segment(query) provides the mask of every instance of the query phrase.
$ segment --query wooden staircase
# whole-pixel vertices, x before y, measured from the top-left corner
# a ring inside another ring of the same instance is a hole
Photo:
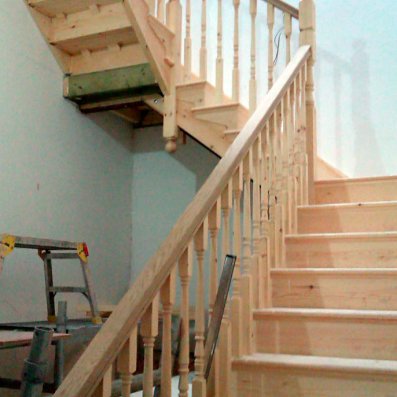
[[[298,234],[286,235],[286,260],[284,265],[271,270],[272,306],[268,308],[255,310],[253,316],[255,323],[255,349],[253,354],[233,360],[233,370],[237,372],[238,395],[254,397],[263,395],[276,397],[307,396],[342,397],[346,396],[387,397],[397,394],[397,239],[397,214],[395,205],[397,197],[397,177],[374,178],[321,181],[316,182],[316,204],[298,208]]]
[[[112,110],[118,115],[138,126],[162,123],[164,112],[165,136],[168,143],[167,150],[174,152],[179,133],[176,125],[219,156],[223,156],[236,135],[248,120],[249,112],[238,100],[233,101],[222,92],[218,92],[203,76],[198,77],[181,65],[179,50],[172,49],[177,40],[170,27],[171,23],[166,24],[164,2],[160,1],[156,11],[152,8],[154,3],[143,0],[60,1],[52,0],[25,0],[46,41],[65,74],[64,87],[64,96],[77,104],[82,112],[87,113]],[[173,104],[177,124],[168,126],[164,104],[173,88],[172,73],[185,76],[174,85]],[[181,18],[179,1],[169,1],[168,14]]]
[[[248,110],[241,102],[239,91],[240,73],[238,59],[238,38],[234,38],[233,99],[222,91],[207,80],[207,66],[202,59],[198,77],[193,73],[191,62],[187,58],[191,51],[188,36],[184,44],[185,58],[184,65],[174,66],[182,61],[179,51],[173,50],[175,36],[166,20],[167,13],[172,15],[172,10],[165,9],[165,1],[158,0],[158,5],[154,7],[155,1],[132,0],[24,0],[64,74],[64,97],[76,103],[83,113],[111,111],[138,127],[165,124],[164,137],[168,144],[166,148],[170,151],[176,150],[176,142],[181,136],[178,130],[188,134],[219,156],[223,156],[255,108]],[[283,2],[273,0],[269,5],[267,24],[271,33],[275,22],[275,10],[285,11],[286,40],[291,42],[291,20],[299,16],[299,11]],[[179,76],[175,84],[175,103],[176,125],[169,125],[164,114],[164,101],[170,92],[172,72]],[[256,71],[252,67],[256,62],[253,56],[251,68],[251,79],[250,102],[255,103],[260,96],[256,93]],[[270,40],[269,45],[268,79],[270,88],[274,81],[273,44]],[[333,170],[322,160],[317,163],[320,175],[343,176],[338,170]],[[204,59],[208,50],[205,46],[207,32],[205,26],[202,31],[202,45],[199,56]],[[222,61],[222,33],[218,37],[217,64]],[[251,8],[252,19],[256,19],[256,8]],[[173,0],[174,8],[180,13],[178,2]],[[222,80],[223,71],[219,71],[217,81]],[[218,32],[222,30],[222,21],[218,21]],[[286,59],[290,58],[292,49],[288,49]],[[186,14],[186,22],[194,17]],[[235,3],[238,12],[239,2]]]
[[[76,103],[83,112],[111,110],[139,126],[162,122],[167,151],[175,151],[181,129],[223,158],[179,220],[160,248],[146,264],[144,270],[56,393],[55,397],[110,397],[114,372],[121,379],[123,397],[129,396],[132,375],[136,370],[136,352],[138,323],[145,348],[144,396],[152,396],[153,374],[153,345],[158,332],[159,302],[163,311],[162,396],[171,397],[171,312],[177,303],[175,297],[177,269],[182,292],[179,303],[182,325],[179,364],[179,396],[187,397],[189,374],[189,288],[195,288],[195,378],[193,382],[193,396],[292,397],[298,396],[349,397],[393,397],[397,395],[397,241],[397,177],[314,181],[320,162],[316,162],[316,118],[313,71],[316,53],[314,0],[301,0],[299,10],[280,0],[267,0],[268,56],[267,72],[268,92],[258,96],[258,73],[256,55],[259,50],[256,34],[258,0],[250,0],[251,39],[249,76],[241,76],[239,62],[239,26],[240,0],[233,0],[233,65],[231,98],[224,93],[224,77],[222,0],[217,1],[217,27],[215,63],[215,85],[208,81],[207,0],[201,0],[199,70],[195,75],[192,63],[192,2],[187,0],[183,16],[180,0],[26,0],[28,7],[65,74],[64,96]],[[217,290],[220,260],[231,251],[238,257],[228,313],[223,318],[219,346],[210,383],[204,378],[205,312],[212,310]],[[286,69],[277,77],[274,68],[275,11],[283,13]],[[291,47],[292,19],[299,22],[300,48],[295,52]],[[248,77],[249,109],[242,105],[239,82],[242,77]],[[209,275],[208,307],[205,298],[206,271]],[[334,175],[339,173],[325,165],[323,172]],[[193,284],[193,266],[197,267]]]

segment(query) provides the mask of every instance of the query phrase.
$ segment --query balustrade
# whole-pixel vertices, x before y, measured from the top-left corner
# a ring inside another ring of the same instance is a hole
[[[313,175],[313,150],[315,131],[315,113],[313,91],[313,50],[315,30],[313,0],[302,0],[300,10],[301,46],[294,56],[291,50],[292,18],[297,18],[297,13],[284,11],[287,65],[279,78],[274,81],[273,70],[273,31],[275,20],[275,10],[284,2],[273,0],[268,2],[269,53],[268,76],[270,91],[261,101],[256,96],[256,78],[261,71],[256,64],[256,24],[260,23],[257,1],[251,0],[249,9],[252,26],[250,66],[250,97],[251,117],[156,253],[148,262],[143,271],[121,301],[117,308],[56,393],[55,397],[111,396],[112,379],[115,375],[122,380],[122,396],[126,397],[130,390],[133,376],[137,369],[137,332],[142,335],[144,348],[143,396],[153,396],[154,346],[158,334],[159,318],[162,319],[161,396],[171,396],[171,377],[179,375],[179,397],[187,397],[189,388],[190,340],[190,323],[193,319],[195,335],[193,397],[205,397],[208,392],[216,396],[227,395],[232,382],[231,363],[232,357],[253,353],[253,308],[271,307],[270,271],[283,263],[285,256],[284,236],[296,232],[297,206],[308,203]],[[217,292],[221,265],[227,253],[234,253],[237,257],[228,307],[222,322],[218,350],[213,366],[212,385],[208,384],[204,372],[205,365],[204,358],[207,317],[211,316]],[[239,0],[230,0],[234,10],[233,29],[233,100],[239,100],[239,21],[241,9]],[[218,100],[223,97],[222,1],[218,0],[217,26],[216,91]],[[182,45],[185,49],[184,79],[189,80],[193,78],[191,67],[191,19],[195,16],[186,2],[186,37]],[[200,64],[200,79],[207,79],[207,37],[206,24],[207,2],[202,0]],[[174,372],[172,342],[172,314],[180,316],[179,351]],[[168,4],[167,23],[171,27],[179,19],[179,2],[171,0]],[[164,17],[165,1],[149,3],[151,12],[162,21]],[[178,269],[181,293],[176,297],[176,274]],[[192,303],[189,298],[191,289],[196,292]],[[194,305],[194,317],[191,317],[190,305]],[[301,22],[302,13],[311,14]],[[222,361],[222,372],[218,367]]]

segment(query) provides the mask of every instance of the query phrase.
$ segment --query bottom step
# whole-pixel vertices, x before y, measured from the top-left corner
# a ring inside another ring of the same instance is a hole
[[[397,361],[354,359],[272,354],[254,354],[254,355],[242,357],[233,361],[233,370],[237,372],[237,396],[242,397],[301,397],[397,397]]]

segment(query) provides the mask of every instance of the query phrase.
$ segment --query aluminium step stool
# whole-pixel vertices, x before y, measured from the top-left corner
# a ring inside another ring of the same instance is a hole
[[[56,293],[82,293],[87,299],[90,306],[93,324],[102,324],[102,320],[99,314],[98,307],[93,285],[91,273],[88,262],[88,258],[89,254],[86,242],[74,242],[35,238],[16,236],[3,233],[0,237],[0,274],[4,258],[8,255],[16,248],[33,249],[37,249],[39,257],[43,260],[44,267],[47,307],[48,321],[52,323],[56,323],[55,300]],[[54,286],[52,266],[52,260],[75,259],[80,261],[82,271],[84,279],[85,287]]]

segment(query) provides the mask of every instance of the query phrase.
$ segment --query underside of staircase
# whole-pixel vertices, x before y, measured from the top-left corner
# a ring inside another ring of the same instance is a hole
[[[237,372],[238,395],[254,397],[264,396],[281,397],[300,396],[349,397],[388,397],[396,395],[397,388],[397,201],[397,177],[371,178],[321,181],[316,182],[316,204],[298,208],[298,233],[286,236],[286,264],[271,270],[272,306],[254,311],[255,330],[253,354],[234,360],[233,369]]]
[[[164,104],[164,95],[167,89],[167,76],[169,72],[169,50],[172,34],[166,26],[149,15],[149,27],[146,22],[147,18],[139,22],[131,12],[133,8],[137,15],[147,14],[149,7],[144,0],[127,1],[117,0],[72,0],[25,0],[33,17],[65,75],[63,96],[67,99],[75,103],[83,113],[110,111],[131,123],[137,128],[163,124]],[[249,110],[240,103],[223,94],[220,101],[214,86],[208,81],[190,73],[187,81],[176,84],[176,104],[177,124],[181,131],[180,138],[186,133],[221,158],[250,116]],[[320,158],[317,164],[317,174],[323,179],[347,177],[339,170],[334,168]]]
[[[112,111],[139,127],[163,124],[167,151],[175,151],[181,129],[222,158],[245,127],[252,144],[235,164],[237,171],[229,164],[230,174],[219,191],[210,214],[203,212],[204,220],[191,233],[202,261],[208,239],[208,220],[213,234],[218,234],[221,216],[229,231],[229,215],[234,205],[235,219],[240,219],[241,195],[244,190],[244,223],[243,245],[249,250],[242,255],[250,268],[250,249],[258,261],[259,230],[271,223],[275,236],[282,235],[283,256],[267,254],[277,259],[259,282],[269,288],[252,287],[264,297],[254,296],[253,301],[268,303],[244,314],[243,318],[253,322],[252,351],[232,357],[234,395],[245,397],[396,397],[397,391],[397,177],[350,179],[320,159],[316,163],[318,179],[314,184],[314,194],[307,199],[304,186],[309,182],[307,148],[315,155],[315,150],[301,137],[302,131],[315,130],[309,119],[314,119],[313,103],[308,106],[309,112],[302,116],[306,98],[301,89],[306,83],[306,95],[313,91],[310,71],[313,65],[308,59],[316,50],[301,47],[300,57],[291,68],[291,74],[264,106],[269,108],[264,123],[237,100],[229,97],[202,77],[195,76],[181,61],[180,44],[170,23],[166,24],[164,16],[150,8],[154,1],[135,0],[26,0],[28,7],[64,73],[64,97],[74,102],[84,113]],[[280,222],[274,229],[273,210],[283,212],[279,199],[284,194],[288,197],[291,215],[296,210],[296,219],[290,221],[292,233],[286,233]],[[152,300],[149,312],[145,312],[147,338],[154,338],[157,322],[153,320],[156,306]],[[205,325],[199,323],[196,367],[201,368]],[[312,18],[301,16],[301,35],[305,40],[314,31]],[[181,243],[186,267],[185,278],[191,277],[190,249]],[[297,11],[278,0],[268,0],[268,4],[277,5],[297,19]],[[177,1],[169,1],[171,20],[175,22],[180,12]],[[95,369],[101,377],[101,397],[106,396],[104,382],[112,377],[107,366],[107,375]],[[205,397],[203,373],[193,396]],[[182,372],[187,384],[189,360]],[[85,390],[89,390],[91,380],[87,374]],[[256,9],[252,1],[250,12],[256,18]],[[251,239],[251,214],[253,232],[258,234]],[[276,154],[265,146],[274,145]],[[127,369],[125,379],[134,371]],[[313,1],[304,2],[303,9]],[[292,107],[297,112],[291,117]],[[241,289],[244,296],[244,279]]]
[[[82,112],[87,113],[110,110],[139,127],[162,124],[164,109],[164,95],[169,88],[169,69],[173,62],[168,54],[172,32],[154,17],[148,16],[149,7],[144,0],[124,1],[119,0],[81,1],[26,0],[28,7],[65,75],[64,84],[64,97],[76,103]],[[191,74],[188,82],[176,85],[176,105],[177,123],[180,129],[191,136],[219,156],[223,156],[230,144],[248,119],[249,113],[245,107],[225,96],[215,103],[215,88],[208,82]],[[143,13],[145,19],[138,20]]]

